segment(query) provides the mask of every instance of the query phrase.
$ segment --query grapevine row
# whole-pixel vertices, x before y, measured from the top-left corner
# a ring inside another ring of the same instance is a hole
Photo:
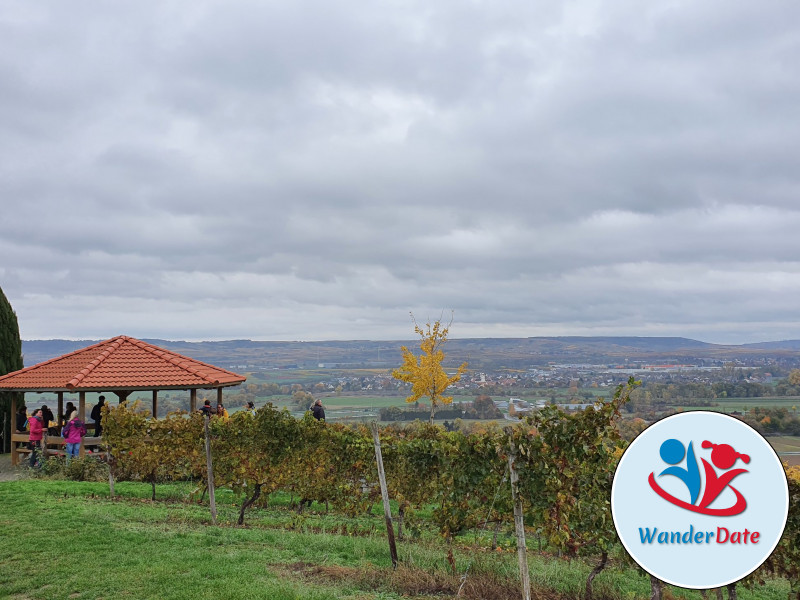
[[[398,501],[400,538],[405,517],[423,506],[434,505],[433,519],[441,534],[449,539],[457,533],[489,524],[513,523],[511,490],[507,479],[508,453],[513,449],[526,526],[538,533],[552,551],[566,557],[585,555],[601,557],[593,576],[605,566],[609,551],[618,544],[609,506],[614,470],[625,446],[614,423],[636,382],[619,387],[611,401],[572,415],[550,405],[512,428],[487,427],[477,433],[447,432],[442,427],[420,422],[405,427],[385,426],[380,434],[390,498]],[[280,490],[289,492],[300,502],[322,501],[349,515],[363,514],[380,498],[372,435],[367,427],[327,424],[307,416],[300,421],[268,404],[253,415],[243,410],[227,419],[213,418],[209,422],[215,486],[229,488],[242,495],[240,524],[247,508],[259,498]],[[155,485],[162,480],[189,479],[207,481],[202,414],[174,413],[159,421],[125,404],[107,411],[103,416],[104,438],[112,457],[112,469],[117,478],[138,479]],[[746,581],[753,584],[770,571],[795,581],[800,575],[800,469],[789,469],[790,517],[783,539],[769,561]]]

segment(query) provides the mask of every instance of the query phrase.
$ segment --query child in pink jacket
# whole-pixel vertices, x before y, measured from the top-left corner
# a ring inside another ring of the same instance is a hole
[[[77,411],[73,411],[68,422],[64,427],[62,431],[62,436],[66,445],[66,456],[67,462],[73,457],[78,457],[82,438],[86,435],[87,431],[85,424],[80,419]]]

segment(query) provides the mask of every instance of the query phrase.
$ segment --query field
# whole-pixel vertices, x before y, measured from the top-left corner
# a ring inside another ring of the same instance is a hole
[[[460,598],[519,598],[515,557],[512,538],[504,531],[500,538],[501,551],[488,550],[488,535],[474,540],[457,539],[453,546],[455,574],[451,571],[445,542],[433,535],[399,543],[400,568],[392,572],[382,520],[376,507],[371,514],[351,519],[324,512],[324,507],[315,505],[302,516],[288,509],[286,496],[274,498],[269,507],[249,512],[246,527],[235,527],[237,497],[219,490],[220,525],[211,526],[207,507],[190,501],[191,485],[177,484],[159,486],[159,502],[146,501],[151,489],[145,484],[117,483],[119,498],[111,500],[106,484],[47,480],[23,480],[0,483],[4,543],[0,547],[0,597],[20,599],[216,599],[332,599],[374,600],[454,598],[466,573]],[[589,567],[584,562],[560,560],[528,552],[535,598],[556,599],[579,598]],[[599,575],[595,588],[599,598],[648,598],[650,580],[616,560],[614,567]],[[789,587],[783,582],[771,582],[756,591],[738,588],[740,599],[785,599]],[[698,592],[669,587],[673,598],[701,598]]]
[[[773,436],[765,438],[779,455],[781,460],[793,466],[800,465],[800,437],[796,436]]]
[[[778,454],[789,453],[800,453],[800,437],[796,436],[777,436],[775,437],[770,437],[766,438]]]
[[[715,411],[730,413],[735,411],[743,413],[753,408],[759,407],[766,408],[785,408],[791,413],[796,414],[800,408],[800,398],[793,396],[787,396],[785,397],[767,397],[745,398],[716,398],[710,400],[717,406],[709,407],[683,407],[687,409],[693,409]]]

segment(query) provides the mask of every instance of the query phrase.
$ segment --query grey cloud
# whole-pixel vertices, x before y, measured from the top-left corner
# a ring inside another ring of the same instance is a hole
[[[318,3],[178,1],[120,6],[54,2],[9,6],[0,15],[0,109],[1,285],[19,314],[24,337],[92,337],[125,333],[142,337],[319,339],[337,337],[407,338],[407,311],[437,317],[443,308],[455,308],[458,336],[601,333],[715,336],[714,342],[800,336],[791,300],[796,297],[800,80],[794,67],[799,43],[797,7],[779,3],[613,4],[414,3],[365,5]]]

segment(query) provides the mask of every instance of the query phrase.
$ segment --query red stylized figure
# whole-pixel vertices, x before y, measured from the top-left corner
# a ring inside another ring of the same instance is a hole
[[[704,508],[711,504],[736,476],[749,471],[740,468],[728,471],[719,476],[714,469],[705,459],[701,459],[704,467],[706,484],[704,494],[699,506]],[[751,461],[748,455],[736,452],[733,447],[727,444],[715,444],[706,440],[701,445],[703,449],[713,448],[711,455],[712,464],[720,469],[730,469],[740,458],[746,465]],[[741,509],[730,514],[737,514],[746,508],[746,501],[739,491],[730,485],[731,490],[736,494],[737,502],[731,510],[738,509],[741,503]]]

